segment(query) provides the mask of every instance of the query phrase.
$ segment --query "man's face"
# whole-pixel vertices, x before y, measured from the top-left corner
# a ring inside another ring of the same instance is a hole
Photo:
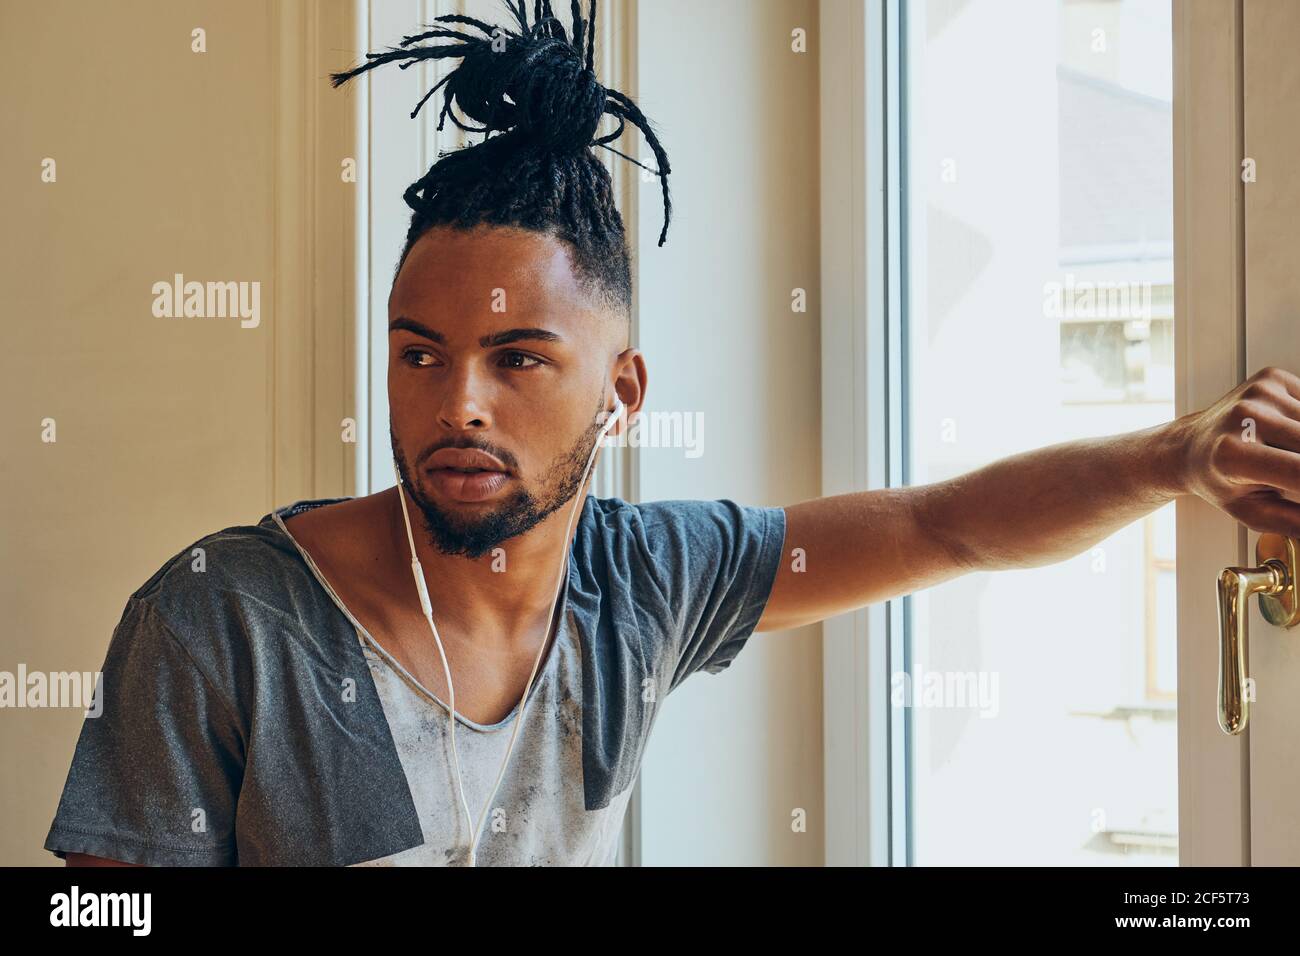
[[[464,231],[435,227],[415,244],[402,267],[389,299],[389,370],[390,432],[394,456],[402,481],[422,513],[430,541],[439,551],[478,559],[508,539],[523,534],[576,495],[606,411],[613,403],[608,376],[620,348],[619,321],[580,289],[561,240],[517,229],[487,226]],[[493,456],[505,470],[470,474],[450,467],[445,449],[473,449]]]

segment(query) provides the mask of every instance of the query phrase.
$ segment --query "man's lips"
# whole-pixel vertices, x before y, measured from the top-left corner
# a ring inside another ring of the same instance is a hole
[[[443,448],[431,455],[425,466],[431,470],[449,469],[460,473],[493,472],[508,474],[506,466],[496,457],[477,449],[467,448]]]
[[[510,480],[509,471],[498,458],[480,450],[469,448],[443,448],[431,455],[427,461],[425,467],[433,484],[445,497],[462,502],[479,502],[493,497],[501,491]]]
[[[511,479],[507,473],[493,470],[488,470],[469,472],[446,468],[436,468],[428,472],[431,481],[436,489],[445,497],[462,503],[480,502],[494,497],[506,487]]]

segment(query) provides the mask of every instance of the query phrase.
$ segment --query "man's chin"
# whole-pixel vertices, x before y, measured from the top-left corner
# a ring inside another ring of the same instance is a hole
[[[475,502],[471,503],[459,502],[422,504],[426,534],[431,542],[441,553],[472,558],[481,558],[510,539],[529,530],[537,521],[525,495],[524,500]]]

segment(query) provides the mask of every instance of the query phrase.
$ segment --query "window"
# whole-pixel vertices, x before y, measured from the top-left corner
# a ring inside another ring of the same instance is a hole
[[[896,367],[889,388],[902,408],[894,423],[902,438],[895,479],[914,485],[941,480],[1022,450],[1076,438],[1135,430],[1173,419],[1172,33],[1169,0],[926,0],[895,5],[897,38],[895,135],[884,139],[896,165],[898,240],[889,254],[897,276],[889,286],[898,310]],[[920,864],[1177,865],[1173,504],[1072,559],[1040,569],[969,575],[901,601],[889,618],[898,654],[891,663],[891,773],[902,774],[907,826],[895,829],[893,861]],[[910,706],[900,706],[899,684],[911,690]]]

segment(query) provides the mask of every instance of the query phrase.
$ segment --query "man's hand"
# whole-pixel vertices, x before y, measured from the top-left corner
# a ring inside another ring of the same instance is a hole
[[[1252,530],[1300,537],[1300,440],[1300,377],[1279,368],[1264,368],[1206,410],[1178,420],[1186,425],[1186,489],[1211,503]]]
[[[1181,494],[1197,494],[1252,529],[1300,537],[1300,378],[1279,368],[1265,368],[1208,408],[1152,428],[1111,437],[1067,442],[1011,456],[950,480],[927,485],[867,491],[810,500],[786,508],[787,528],[783,559],[757,631],[796,627],[934,585],[968,571],[1037,567],[1071,558]]]

